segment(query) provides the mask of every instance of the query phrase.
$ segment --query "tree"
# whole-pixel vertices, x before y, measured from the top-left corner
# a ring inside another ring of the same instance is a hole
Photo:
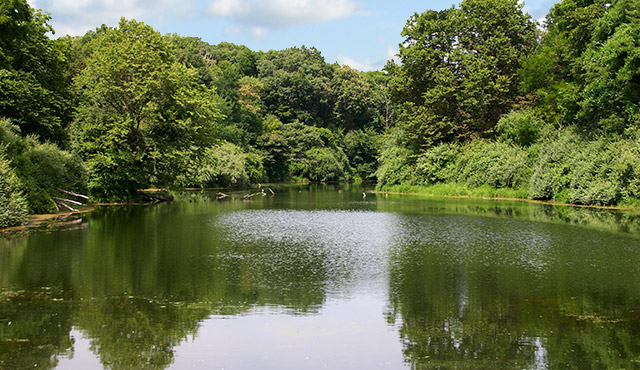
[[[349,131],[369,127],[380,129],[382,125],[382,118],[378,109],[380,108],[375,99],[375,92],[371,85],[356,71],[347,66],[334,70],[333,76],[329,84],[333,98],[333,115],[336,126]]]
[[[567,125],[578,124],[587,134],[617,134],[636,131],[640,116],[638,85],[638,72],[639,60],[637,56],[640,44],[640,4],[633,0],[606,1],[602,0],[563,0],[551,9],[547,18],[548,32],[543,38],[537,53],[529,57],[524,63],[521,72],[521,87],[524,93],[533,95],[537,113],[556,125]]]
[[[131,197],[137,189],[151,184],[163,186],[170,185],[215,139],[215,126],[220,117],[214,102],[218,100],[215,92],[200,84],[197,72],[176,61],[166,40],[150,27],[145,24],[122,18],[118,28],[110,28],[101,33],[85,46],[89,49],[86,66],[75,79],[74,84],[81,98],[77,116],[73,127],[77,151],[81,153],[87,162],[89,173],[89,189],[92,195],[99,199],[120,199]]]
[[[619,0],[612,3],[605,14],[598,21],[591,35],[592,42],[581,57],[581,65],[584,69],[583,79],[585,84],[580,103],[580,110],[577,116],[580,124],[591,131],[606,133],[622,133],[628,128],[636,132],[640,127],[640,5],[638,1]]]
[[[199,38],[193,37],[182,37],[176,34],[173,34],[165,36],[170,45],[177,60],[189,68],[196,69],[200,78],[201,83],[210,88],[212,87],[215,78],[212,69],[215,61],[211,55],[211,46]]]
[[[394,111],[391,102],[391,98],[389,94],[389,79],[390,81],[389,73],[378,71],[362,72],[363,77],[368,81],[374,91],[374,100],[377,102],[376,105],[382,107],[382,109],[386,129],[390,128]]]
[[[528,96],[535,105],[537,113],[547,121],[557,126],[567,126],[575,123],[579,108],[580,93],[584,83],[583,79],[584,67],[581,62],[582,54],[588,49],[591,42],[591,37],[600,17],[606,13],[606,1],[598,0],[564,0],[554,5],[546,18],[546,33],[542,34],[541,42],[537,48],[537,52],[524,59],[520,73],[520,84],[522,93]]]
[[[319,51],[314,48],[291,48],[281,51],[270,51],[261,56],[258,62],[258,76],[264,84],[263,100],[267,108],[267,112],[279,117],[284,123],[290,123],[296,120],[309,125],[324,126],[330,122],[331,118],[330,92],[329,83],[333,73],[333,67],[327,64]]]
[[[69,44],[67,39],[50,40],[46,34],[54,31],[48,23],[50,17],[30,7],[25,0],[7,0],[0,3],[0,67],[0,115],[9,118],[19,126],[23,135],[36,134],[45,139],[63,142],[65,138],[64,128],[70,120],[71,112],[71,102],[66,75],[68,66],[67,59]]]
[[[441,11],[427,11],[420,15],[415,13],[408,21],[402,33],[404,41],[400,46],[399,55],[402,63],[399,67],[392,62],[385,67],[392,75],[390,86],[392,101],[399,106],[398,121],[406,126],[411,141],[418,146],[428,146],[435,143],[480,136],[489,136],[500,116],[509,111],[516,102],[518,94],[517,73],[521,59],[532,51],[535,43],[535,25],[530,16],[522,12],[522,6],[515,0],[464,0],[458,8],[452,8]]]

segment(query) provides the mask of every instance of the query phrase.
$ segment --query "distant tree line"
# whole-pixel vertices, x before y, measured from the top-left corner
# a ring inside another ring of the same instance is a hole
[[[230,43],[211,45],[198,38],[161,34],[146,24],[122,18],[117,28],[103,26],[80,37],[49,38],[49,17],[21,0],[10,0],[0,3],[0,213],[0,227],[23,223],[28,213],[56,212],[54,199],[58,188],[89,194],[97,202],[135,199],[137,190],[149,187],[181,188],[186,187],[241,186],[257,182],[303,180],[311,181],[376,180],[380,188],[425,190],[436,186],[446,193],[478,189],[495,194],[587,204],[638,204],[640,193],[640,77],[640,3],[636,0],[601,1],[565,0],[553,6],[543,26],[537,25],[515,0],[463,0],[458,7],[412,15],[403,30],[398,63],[388,62],[383,71],[365,72],[326,62],[318,50],[302,46],[279,51],[258,52]]]

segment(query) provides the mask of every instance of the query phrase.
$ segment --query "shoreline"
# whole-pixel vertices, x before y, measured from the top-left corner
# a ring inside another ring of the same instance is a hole
[[[466,195],[451,195],[435,194],[415,192],[403,192],[379,190],[369,190],[365,193],[374,194],[379,194],[409,196],[419,196],[435,198],[456,199],[507,201],[556,206],[596,209],[601,210],[630,211],[640,211],[640,207],[628,206],[610,206],[588,205],[565,203],[550,201],[511,197],[493,197]],[[29,215],[26,225],[22,225],[0,228],[0,236],[18,233],[26,230],[43,226],[53,221],[63,221],[71,216],[93,212],[98,206],[107,206],[141,205],[148,204],[144,202],[126,201],[124,202],[109,202],[93,203],[85,208],[75,211],[62,212],[51,214],[39,214]],[[189,191],[199,190],[212,191],[219,190],[225,188],[220,188],[194,189],[186,188],[182,190]],[[165,189],[144,189],[148,191],[157,191]]]
[[[523,198],[495,197],[487,197],[467,195],[439,195],[426,193],[404,192],[399,192],[379,190],[373,190],[368,193],[377,194],[406,195],[413,196],[423,196],[435,198],[465,199],[486,200],[510,201],[523,202],[537,204],[557,206],[564,206],[580,208],[588,208],[606,210],[633,211],[640,211],[640,207],[628,206],[610,206],[588,205],[556,202],[552,201],[538,200]]]

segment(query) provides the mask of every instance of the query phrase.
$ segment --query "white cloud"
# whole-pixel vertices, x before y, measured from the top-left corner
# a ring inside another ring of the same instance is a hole
[[[259,39],[265,37],[268,32],[268,30],[266,28],[262,27],[252,27],[252,33],[255,38]]]
[[[354,69],[365,72],[370,71],[381,71],[386,64],[387,60],[394,60],[396,64],[400,64],[400,60],[397,56],[397,50],[390,46],[387,46],[387,53],[383,59],[376,62],[366,61],[359,61],[349,57],[343,55],[337,57],[337,61],[342,65],[346,65]]]
[[[344,56],[338,56],[337,59],[340,64],[348,66],[353,69],[364,72],[378,70],[379,68],[368,61],[363,62],[357,61],[351,58]]]
[[[211,15],[224,18],[225,17],[231,17],[243,12],[241,0],[216,0],[209,6],[208,11]]]
[[[392,47],[388,45],[387,49],[387,53],[386,60],[392,60],[397,64],[401,64],[400,59],[397,54],[398,54],[398,51]]]
[[[187,17],[193,12],[194,6],[193,0],[183,0],[179,2],[172,0],[29,0],[32,6],[48,12],[52,15],[51,23],[57,35],[81,35],[103,24],[115,27],[121,17],[140,20],[152,17],[161,18],[166,15],[182,17]]]
[[[209,6],[207,12],[212,17],[229,19],[242,24],[267,29],[278,28],[301,24],[309,24],[326,22],[350,17],[356,14],[359,6],[352,0],[326,0],[322,1],[304,0],[214,0]]]

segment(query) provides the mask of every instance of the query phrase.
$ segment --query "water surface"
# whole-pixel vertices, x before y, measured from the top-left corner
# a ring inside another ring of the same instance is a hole
[[[185,193],[174,202],[155,206],[108,207],[67,222],[22,235],[0,236],[0,368],[117,369],[395,369],[494,368],[517,369],[573,368],[634,368],[640,365],[640,220],[635,213],[509,202],[363,194],[360,185],[296,185],[273,187],[277,195],[217,201],[212,193]]]

